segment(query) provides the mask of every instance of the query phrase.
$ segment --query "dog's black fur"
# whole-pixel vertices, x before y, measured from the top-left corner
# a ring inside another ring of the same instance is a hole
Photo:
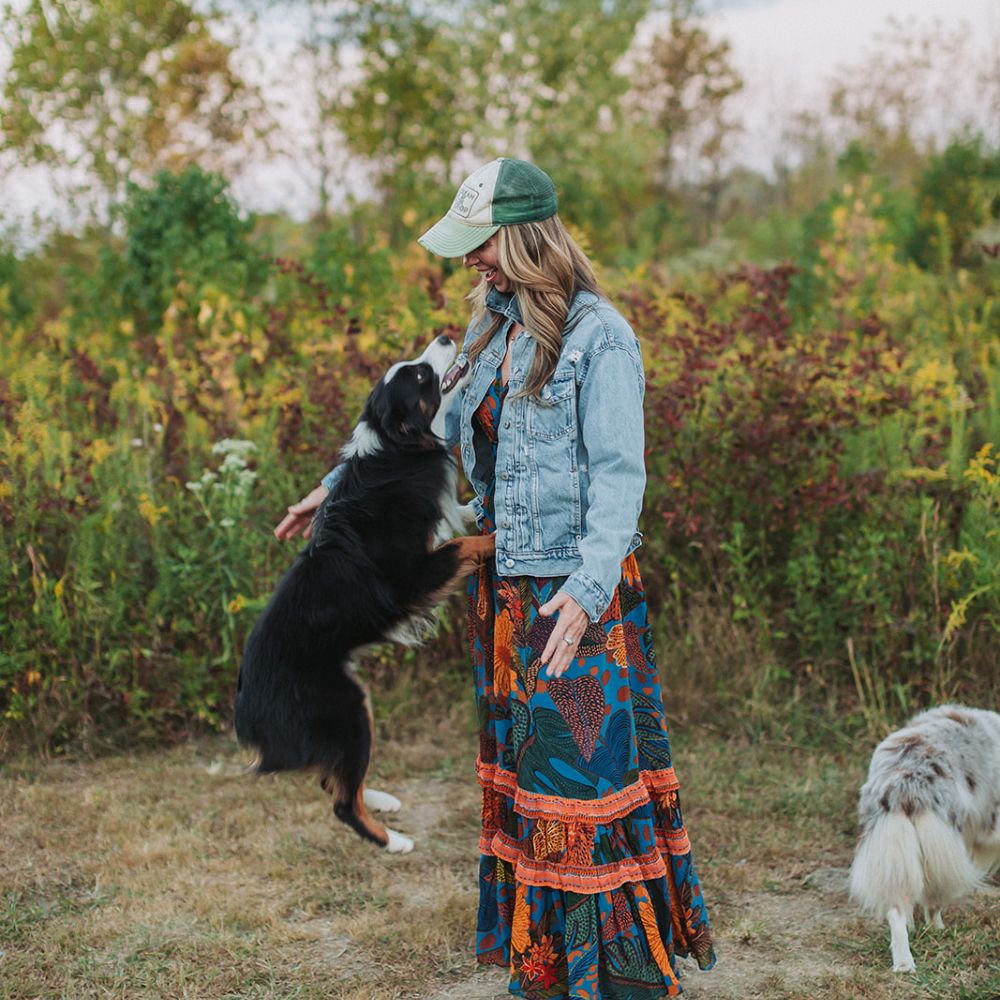
[[[334,813],[363,836],[385,846],[388,834],[364,809],[362,792],[373,743],[372,721],[366,693],[352,673],[351,655],[362,646],[385,640],[394,629],[435,605],[459,578],[491,553],[481,537],[459,539],[438,548],[432,547],[448,491],[454,489],[453,458],[430,428],[440,402],[440,378],[427,363],[403,365],[388,383],[382,378],[368,399],[363,416],[367,446],[347,459],[344,473],[316,514],[311,542],[300,552],[258,620],[246,644],[235,702],[235,726],[239,741],[259,748],[259,772],[317,768],[324,788],[334,796]]]

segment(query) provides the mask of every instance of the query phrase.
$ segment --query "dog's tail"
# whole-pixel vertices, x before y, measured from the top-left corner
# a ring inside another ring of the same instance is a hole
[[[981,884],[981,875],[970,860],[961,833],[933,811],[924,811],[910,818],[900,811],[893,810],[878,816],[862,836],[857,848],[850,875],[850,896],[865,910],[880,919],[885,918],[890,908],[897,908],[909,918],[916,903],[937,910],[973,891]]]

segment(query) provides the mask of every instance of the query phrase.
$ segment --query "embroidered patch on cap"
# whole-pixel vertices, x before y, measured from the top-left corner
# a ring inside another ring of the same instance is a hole
[[[470,216],[473,207],[478,196],[478,192],[473,189],[463,185],[459,190],[452,206],[452,212],[466,218]]]

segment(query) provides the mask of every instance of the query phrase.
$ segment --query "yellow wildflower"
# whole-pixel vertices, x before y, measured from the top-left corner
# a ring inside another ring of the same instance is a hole
[[[94,464],[100,464],[113,452],[113,448],[104,438],[96,438],[91,445],[91,456]]]
[[[152,501],[146,492],[139,494],[138,503],[139,514],[152,526],[156,525],[162,515],[168,511],[168,506],[158,506]]]

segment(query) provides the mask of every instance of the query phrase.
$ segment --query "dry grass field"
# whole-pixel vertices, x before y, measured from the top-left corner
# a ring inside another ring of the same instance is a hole
[[[305,776],[260,779],[247,774],[248,755],[227,738],[191,743],[173,749],[85,761],[21,762],[6,766],[0,780],[0,996],[3,1000],[113,998],[208,998],[489,1000],[507,995],[502,972],[476,969],[471,957],[476,904],[478,793],[473,774],[474,742],[467,701],[460,696],[450,711],[434,705],[417,726],[404,698],[382,718],[375,783],[405,800],[394,825],[416,839],[418,848],[408,856],[389,856],[369,847],[335,821],[315,781]],[[866,766],[865,753],[828,752],[738,740],[677,725],[674,732],[675,763],[686,790],[686,812],[716,937],[720,963],[709,975],[692,968],[683,981],[687,996],[896,1000],[986,1000],[1000,996],[1000,891],[994,888],[945,914],[947,929],[936,934],[918,928],[912,944],[919,972],[899,977],[890,973],[886,930],[859,918],[842,890],[853,842],[855,795]]]

